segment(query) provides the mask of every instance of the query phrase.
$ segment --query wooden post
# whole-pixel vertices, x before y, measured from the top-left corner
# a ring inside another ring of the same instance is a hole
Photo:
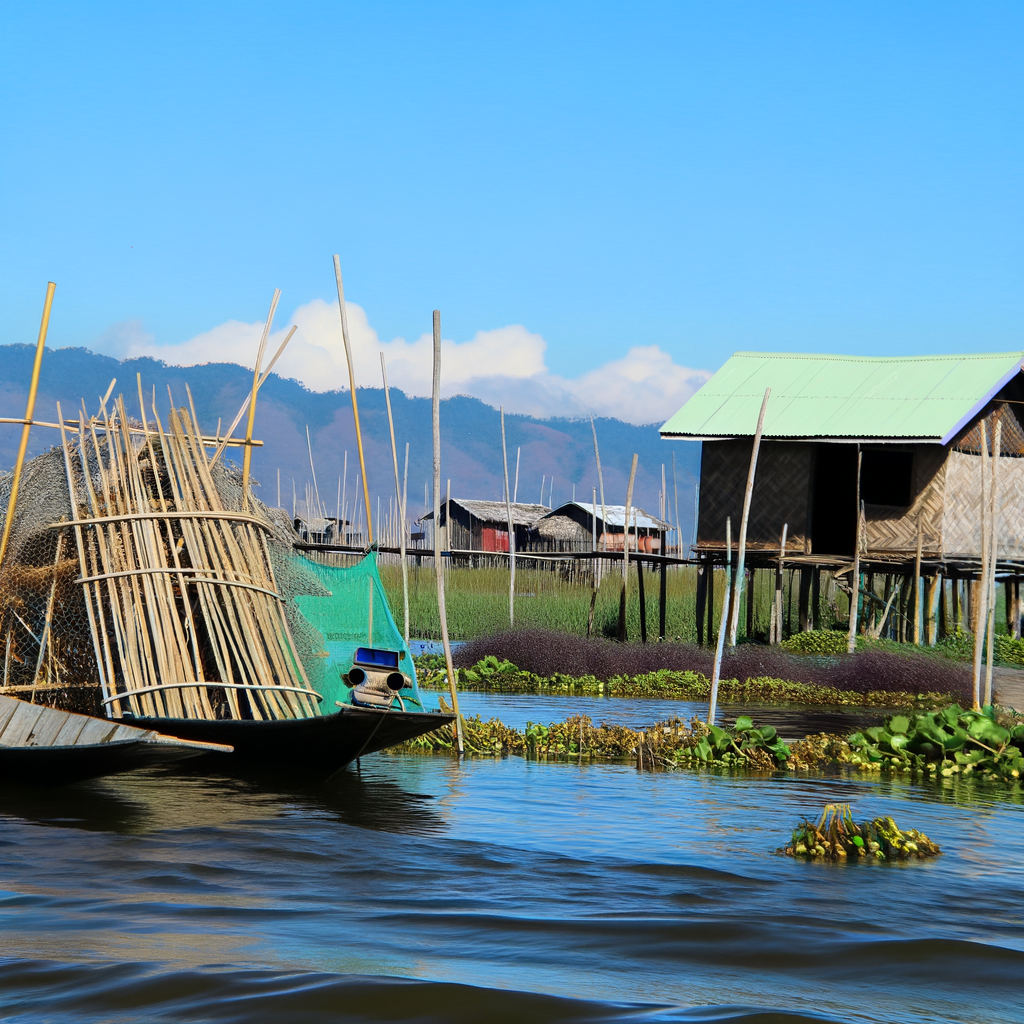
[[[638,552],[636,560],[637,573],[638,579],[638,593],[641,635],[641,644],[647,644],[646,604],[645,595],[645,585],[643,571],[643,560]]]
[[[622,642],[628,640],[626,619],[628,588],[629,540],[629,526],[632,508],[632,499],[639,454],[634,453],[628,482],[623,531],[622,588],[620,594],[620,608],[618,628],[618,639]]]
[[[913,630],[912,641],[916,646],[921,644],[921,600],[920,589],[923,542],[923,512],[918,515],[917,542],[915,561],[915,573],[913,587]]]
[[[855,650],[860,588],[860,553],[862,541],[863,523],[863,505],[860,499],[860,481],[862,462],[862,453],[858,443],[857,458],[856,485],[856,496],[857,522],[855,534],[855,548],[851,579],[851,597],[847,646],[847,652],[852,654]]]
[[[399,477],[396,440],[384,352],[380,352],[380,357],[393,459],[396,489],[396,499],[398,503],[398,513],[401,525],[399,542],[402,571],[404,607],[404,636],[406,647],[409,647],[409,612],[408,589],[408,569],[406,555],[405,525],[406,521],[405,497]],[[408,461],[408,453],[409,447],[407,443],[406,450],[405,477],[407,485]],[[340,500],[340,481],[339,483],[339,502]]]
[[[373,530],[371,516],[371,505],[368,490],[368,486],[357,399],[356,386],[347,320],[347,315],[339,257],[336,253],[333,258],[338,296],[341,324],[348,371],[358,453],[360,463],[367,520],[367,548],[373,543]],[[435,311],[435,320],[439,325],[439,311]],[[439,342],[435,342],[435,348],[439,348]],[[436,357],[439,367],[439,353]]]
[[[667,590],[667,563],[663,560],[660,565],[659,594],[659,640],[663,642],[666,638],[666,612]],[[666,545],[663,544],[662,549],[663,556]]]
[[[788,522],[783,527],[780,544],[780,551],[776,573],[774,611],[774,624],[775,634],[772,642],[779,643],[783,640],[783,589],[784,579],[783,575],[788,527]]]
[[[249,508],[249,485],[255,413],[263,355],[281,293],[280,289],[275,289],[271,305],[259,346],[255,363],[252,390],[250,396],[243,460],[242,505],[243,511]]]
[[[752,568],[747,570],[749,578],[745,589],[746,597],[746,603],[745,608],[746,612],[745,633],[747,640],[750,641],[754,635],[754,607],[756,570]]]
[[[731,559],[731,517],[726,517],[726,568],[721,620],[719,629],[712,675],[707,724],[714,724],[717,705],[717,698],[726,633],[728,628],[729,598]]]
[[[801,632],[808,632],[812,627],[809,613],[811,585],[811,575],[809,567],[800,568],[799,609],[799,627]]]
[[[1001,419],[997,419],[995,425],[990,479],[989,526],[989,563],[987,585],[987,638],[984,706],[990,706],[992,701],[995,621],[996,585],[995,579],[998,560],[998,487],[1001,429]]]
[[[608,528],[604,486],[597,436],[592,414],[590,418],[591,423],[600,492],[602,513],[602,529],[601,546],[602,550],[607,550],[607,528]]]
[[[515,538],[514,525],[511,510],[511,498],[509,486],[509,479],[504,414],[503,405],[500,410],[504,476],[504,486],[507,518],[510,578],[509,589],[509,605],[510,627],[514,627],[515,563]]]
[[[440,475],[441,465],[439,408],[440,400],[441,354],[440,310],[433,310],[433,367],[432,400],[433,468],[434,557],[440,627],[452,706],[455,716],[454,733],[459,755],[463,755],[463,739],[457,692],[455,672],[452,661],[446,613],[444,581],[444,571],[442,563],[440,539]]]
[[[318,517],[323,517],[326,511],[320,498],[317,479],[315,473],[315,468],[313,459],[309,429],[307,424],[305,428],[307,443],[308,454],[314,491],[317,505],[317,511]]]
[[[766,387],[758,418],[753,442],[740,525],[736,576],[737,582],[736,592],[732,600],[732,613],[729,631],[729,646],[735,646],[738,628],[739,600],[743,584],[745,565],[745,551],[751,501],[764,420],[771,389]]]
[[[708,579],[712,570],[708,561],[697,566],[697,577],[695,607],[696,640],[698,645],[704,645],[705,610],[707,602],[708,590]],[[710,641],[710,625],[708,631],[708,638]]]
[[[924,597],[925,609],[925,617],[924,640],[926,645],[934,646],[936,642],[938,605],[941,594],[941,577],[936,573],[927,578]]]
[[[56,283],[48,282],[42,317],[30,381],[25,415],[11,485],[3,531],[0,535],[0,566],[2,566],[15,516],[21,475],[25,460],[36,400],[41,370],[41,366]]]
[[[980,500],[981,570],[978,583],[972,582],[971,616],[974,635],[974,642],[972,674],[973,709],[980,710],[981,705],[981,676],[986,618],[985,600],[987,595],[988,545],[988,507],[986,486],[989,473],[988,459],[989,457],[986,424],[983,418],[979,424],[981,435],[981,477]]]

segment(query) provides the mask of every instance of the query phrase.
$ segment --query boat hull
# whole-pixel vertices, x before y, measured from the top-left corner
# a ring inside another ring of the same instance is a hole
[[[176,718],[133,718],[131,724],[185,739],[234,746],[232,761],[244,761],[255,766],[271,768],[313,768],[333,771],[343,767],[357,758],[451,724],[454,715],[435,712],[412,712],[389,710],[365,709],[346,705],[333,714],[308,718],[273,721],[180,719]]]
[[[208,752],[189,746],[178,746],[143,740],[128,740],[91,745],[0,747],[0,773],[5,785],[56,785],[72,783],[194,757]]]

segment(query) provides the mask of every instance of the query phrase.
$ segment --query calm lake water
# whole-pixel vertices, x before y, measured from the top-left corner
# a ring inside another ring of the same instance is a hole
[[[540,764],[517,759],[456,763],[444,757],[376,755],[325,783],[230,777],[183,769],[157,769],[47,792],[5,792],[0,799],[1,1020],[5,1021],[499,1021],[519,1021],[968,1022],[1017,1024],[1024,1000],[1024,808],[973,790],[851,778],[748,777],[684,772],[649,774],[625,765]],[[858,817],[887,813],[939,841],[945,856],[917,864],[813,865],[772,855],[802,815],[817,813],[826,801],[850,801]]]

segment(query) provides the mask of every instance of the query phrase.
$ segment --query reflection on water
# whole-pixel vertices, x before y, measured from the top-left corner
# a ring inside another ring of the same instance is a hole
[[[1024,842],[1022,808],[966,785],[928,786],[863,777],[765,777],[691,772],[639,773],[629,765],[577,765],[377,755],[325,783],[164,768],[39,793],[7,791],[0,800],[0,909],[5,967],[0,976],[0,999],[8,1019],[221,1021],[512,1020],[934,1021],[1017,1022],[1024,999]],[[850,801],[858,815],[891,814],[937,839],[945,856],[924,864],[807,865],[773,855],[797,820],[833,800]]]

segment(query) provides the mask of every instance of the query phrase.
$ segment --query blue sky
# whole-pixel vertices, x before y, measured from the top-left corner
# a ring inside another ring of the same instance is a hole
[[[276,3],[6,4],[0,50],[3,160],[0,164],[0,342],[33,341],[47,279],[58,283],[50,343],[116,353],[165,352],[168,358],[240,358],[276,287],[283,289],[279,326],[313,316],[333,299],[331,253],[342,254],[348,300],[365,312],[365,352],[428,332],[434,306],[466,364],[485,363],[508,342],[509,389],[502,364],[468,371],[451,384],[490,399],[507,393],[529,412],[531,387],[544,393],[535,411],[625,410],[636,421],[646,388],[662,381],[659,410],[739,348],[891,354],[1024,348],[1024,229],[1021,193],[1024,7],[1018,3],[931,3],[417,4]],[[336,380],[310,353],[330,344],[311,329],[283,369],[317,387]],[[415,392],[414,358],[397,382]]]

